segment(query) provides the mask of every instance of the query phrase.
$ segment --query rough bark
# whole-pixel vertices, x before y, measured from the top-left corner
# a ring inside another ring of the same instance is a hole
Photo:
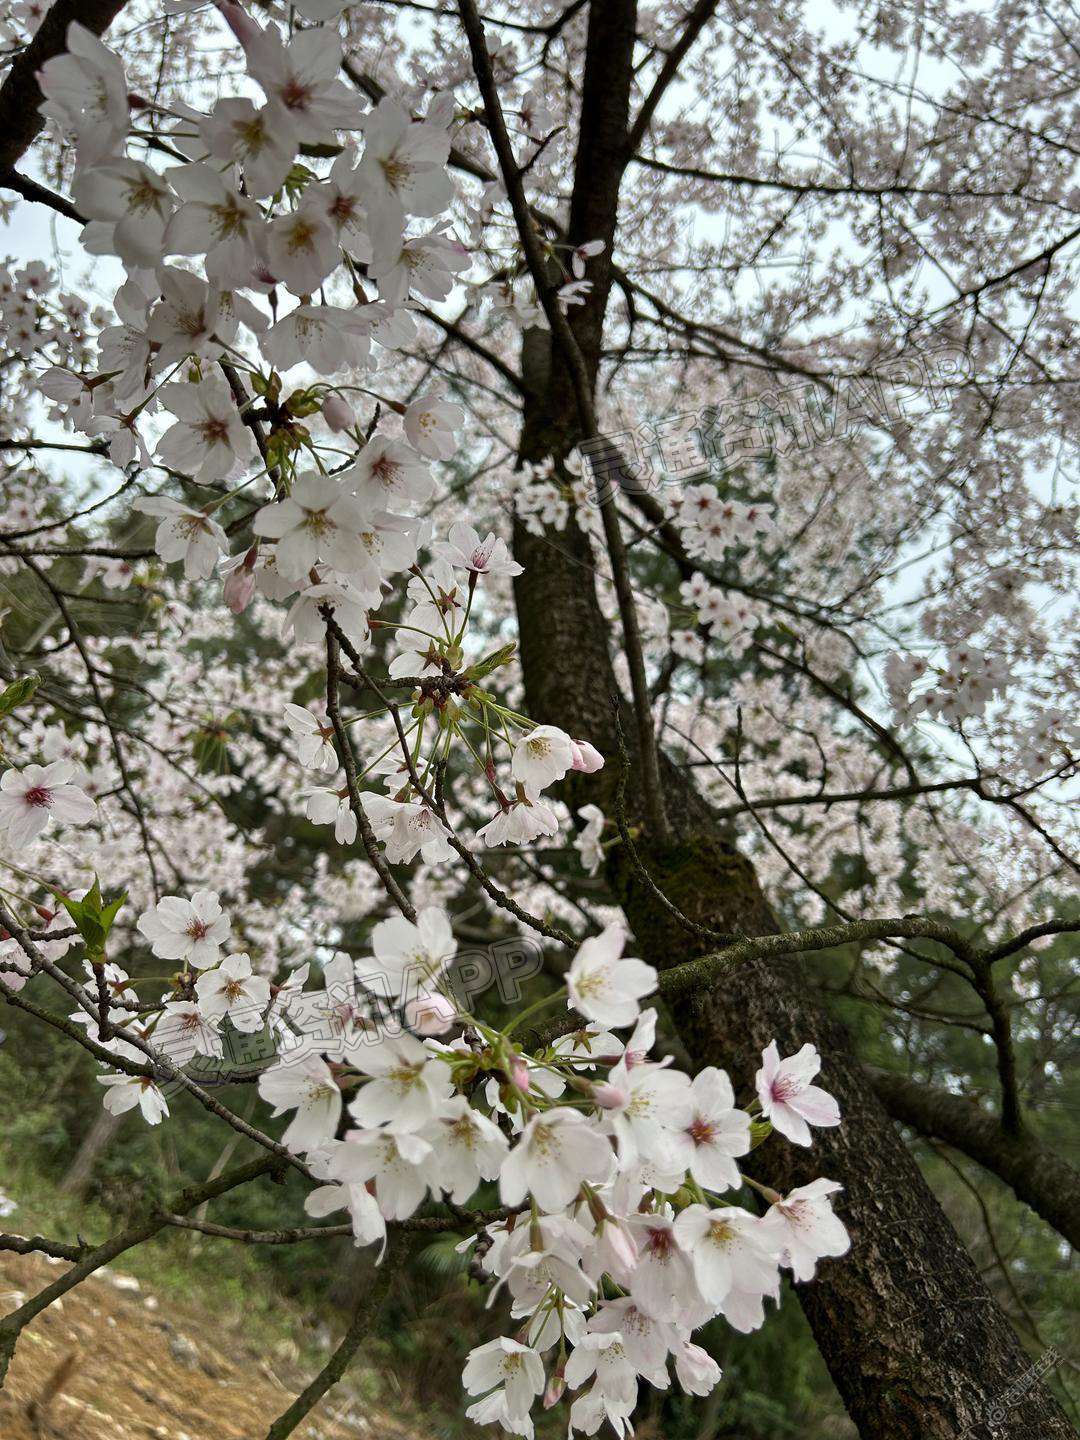
[[[707,994],[693,995],[674,1006],[679,1029],[696,1063],[726,1065],[745,1094],[766,1043],[775,1037],[786,1054],[810,1039],[827,1056],[825,1080],[846,1117],[838,1130],[821,1131],[811,1152],[778,1142],[764,1149],[769,1182],[783,1191],[823,1174],[844,1184],[840,1210],[853,1238],[849,1256],[823,1264],[814,1283],[799,1288],[799,1296],[831,1375],[864,1440],[944,1440],[986,1434],[987,1412],[1029,1369],[1029,1361],[873,1091],[844,1032],[804,985],[798,963],[776,961],[747,966]],[[525,572],[515,582],[522,662],[530,715],[592,739],[610,762],[599,777],[570,777],[565,796],[573,807],[588,798],[612,813],[618,776],[612,698],[618,691],[595,586],[595,563],[587,538],[574,525],[538,537],[516,526],[513,549]],[[686,914],[725,933],[767,934],[777,927],[754,873],[683,772],[665,762],[662,771],[671,838],[662,848],[642,843],[650,876]],[[569,237],[572,243],[614,236],[622,161],[612,138],[628,129],[629,47],[634,7],[625,0],[592,6]],[[564,455],[578,437],[567,369],[542,336],[531,334],[524,345],[525,407],[520,453],[525,460]],[[611,854],[608,878],[634,929],[638,952],[661,968],[692,957],[709,946],[666,912],[619,846]],[[1018,1440],[1055,1440],[1075,1433],[1046,1387],[1033,1383],[1010,1416],[1010,1433]],[[595,273],[593,297],[572,317],[575,334],[594,376],[601,347],[611,244]]]
[[[872,1084],[890,1116],[928,1138],[938,1139],[970,1158],[1010,1186],[1018,1197],[1074,1246],[1080,1250],[1080,1173],[1049,1146],[1024,1130],[1018,1135],[1007,1133],[996,1117],[964,1098],[877,1068],[867,1070]]]

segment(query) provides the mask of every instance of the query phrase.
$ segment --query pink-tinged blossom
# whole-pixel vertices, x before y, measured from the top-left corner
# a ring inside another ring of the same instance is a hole
[[[411,802],[398,802],[371,792],[361,794],[363,807],[371,822],[377,838],[384,841],[387,860],[394,864],[406,864],[420,854],[426,864],[433,865],[450,858],[453,852],[448,842],[449,830],[427,805]]]
[[[30,764],[21,769],[9,768],[0,775],[0,826],[13,846],[20,847],[29,843],[42,834],[52,821],[65,825],[87,824],[96,817],[97,806],[81,787],[71,782],[77,767],[67,760],[56,760],[45,766]]]
[[[674,1352],[676,1375],[680,1385],[686,1393],[701,1396],[708,1395],[722,1377],[721,1368],[703,1348],[687,1340],[682,1340]]]
[[[300,591],[286,615],[283,628],[286,633],[292,632],[298,642],[325,644],[326,624],[321,612],[327,606],[337,623],[356,648],[365,649],[370,641],[368,610],[378,602],[378,596],[359,590],[346,580],[308,585]]]
[[[811,1082],[821,1068],[821,1058],[813,1044],[807,1043],[795,1055],[780,1059],[776,1042],[772,1041],[762,1053],[762,1065],[756,1076],[756,1089],[764,1118],[770,1120],[774,1128],[795,1144],[807,1146],[813,1142],[809,1126],[834,1127],[842,1120],[836,1099]]]
[[[328,222],[313,210],[302,208],[276,218],[267,226],[265,241],[267,263],[273,275],[297,296],[310,296],[340,263],[341,252],[337,236]]]
[[[726,1073],[715,1067],[706,1067],[693,1079],[689,1093],[691,1113],[689,1120],[672,1134],[672,1155],[676,1164],[688,1170],[697,1183],[707,1189],[720,1192],[741,1185],[741,1177],[734,1158],[746,1154],[751,1149],[750,1116],[745,1112],[735,1108],[732,1085]]]
[[[626,1222],[638,1245],[638,1259],[631,1278],[630,1291],[635,1303],[648,1314],[658,1320],[675,1321],[685,1316],[693,1303],[698,1300],[693,1265],[690,1257],[680,1244],[671,1218],[654,1213],[629,1216]]]
[[[357,422],[354,412],[345,400],[339,395],[331,393],[326,395],[322,405],[322,415],[328,426],[335,433],[343,433],[353,428]]]
[[[383,509],[392,503],[421,504],[430,499],[434,486],[430,468],[408,445],[377,433],[361,450],[356,462],[343,478],[360,500],[376,509]]]
[[[463,522],[456,522],[450,527],[448,541],[436,541],[432,547],[433,553],[456,569],[463,569],[473,576],[484,574],[507,577],[513,577],[522,573],[523,567],[509,557],[505,542],[490,532],[482,542],[475,528]]]
[[[553,836],[558,833],[559,823],[555,811],[541,800],[534,790],[524,784],[521,788],[523,793],[506,807],[501,807],[495,816],[477,831],[477,838],[489,847],[496,848],[506,844],[528,844],[541,836]]]
[[[284,370],[304,361],[321,375],[330,375],[347,366],[363,367],[367,362],[372,325],[371,316],[363,309],[349,309],[312,303],[298,305],[268,329],[260,340],[261,353],[277,368]]]
[[[338,78],[342,59],[341,40],[334,30],[323,27],[302,30],[284,41],[278,29],[271,25],[258,34],[243,41],[250,74],[262,87],[279,122],[302,142],[319,142],[333,137],[338,128],[355,128],[361,119],[358,95]]]
[[[605,1110],[606,1120],[616,1138],[621,1166],[625,1169],[638,1161],[646,1161],[661,1166],[665,1171],[682,1173],[673,1155],[673,1138],[692,1118],[689,1076],[648,1062],[629,1068],[623,1059],[609,1071],[609,1083],[627,1098],[622,1106],[616,1104]]]
[[[791,1269],[796,1281],[813,1280],[818,1259],[843,1255],[850,1247],[850,1237],[844,1225],[833,1212],[831,1196],[844,1188],[837,1182],[821,1178],[794,1190],[772,1206],[762,1220],[762,1231],[781,1254],[781,1263]]]
[[[599,771],[604,765],[604,758],[596,748],[588,741],[571,739],[572,757],[572,770],[590,774]]]

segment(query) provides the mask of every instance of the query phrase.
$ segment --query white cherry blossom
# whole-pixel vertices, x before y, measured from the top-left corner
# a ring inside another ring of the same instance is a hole
[[[619,923],[612,923],[600,935],[587,938],[579,948],[567,972],[568,1004],[598,1024],[614,1028],[633,1024],[639,1013],[639,1000],[656,989],[657,973],[655,968],[637,959],[622,956],[627,937],[625,929]]]
[[[71,761],[56,760],[44,766],[31,764],[19,769],[10,766],[0,777],[0,828],[14,847],[22,847],[40,836],[54,820],[63,825],[78,825],[90,823],[98,813],[96,804],[79,785],[72,783],[77,768]]]

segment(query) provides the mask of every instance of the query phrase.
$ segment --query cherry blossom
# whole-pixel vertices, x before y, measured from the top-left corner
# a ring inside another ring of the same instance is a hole
[[[30,764],[20,770],[13,767],[6,769],[0,777],[0,829],[5,830],[12,846],[23,846],[40,836],[54,820],[63,825],[83,825],[95,819],[97,806],[81,787],[71,782],[77,768],[70,761],[56,760],[44,766]]]
[[[152,1126],[157,1125],[170,1114],[165,1096],[153,1081],[147,1078],[120,1073],[110,1073],[95,1077],[99,1083],[106,1087],[104,1102],[105,1108],[114,1115],[123,1114],[137,1106],[140,1110],[146,1123]]]
[[[256,451],[250,431],[243,425],[227,383],[221,377],[210,375],[196,384],[174,383],[163,387],[159,394],[178,421],[158,441],[158,453],[167,464],[203,483],[229,478],[237,468],[248,462]]]
[[[530,1119],[518,1141],[504,1161],[500,1173],[500,1193],[505,1205],[519,1204],[527,1194],[532,1194],[543,1209],[556,1212],[574,1199],[583,1181],[601,1182],[606,1179],[610,1164],[610,1152],[599,1133],[580,1112],[557,1106]]]
[[[225,956],[217,967],[199,974],[195,987],[199,1010],[208,1022],[219,1021],[227,1017],[238,1031],[252,1033],[262,1028],[271,997],[270,984],[265,977],[253,974],[249,956],[243,952]]]
[[[813,1279],[819,1258],[844,1255],[850,1247],[850,1237],[841,1220],[833,1213],[831,1197],[841,1190],[840,1183],[822,1178],[797,1188],[772,1205],[762,1220],[762,1232],[779,1250],[782,1264],[790,1268],[796,1281],[807,1281]]]
[[[287,1061],[280,1061],[259,1074],[258,1091],[262,1099],[274,1107],[274,1113],[279,1115],[293,1109],[297,1111],[282,1137],[282,1142],[293,1152],[313,1150],[333,1138],[342,1109],[341,1093],[326,1062],[316,1055],[306,1054]]]
[[[449,461],[457,451],[456,433],[465,418],[461,407],[434,394],[429,394],[412,401],[405,411],[403,422],[406,435],[411,445],[425,457]]]
[[[227,542],[221,526],[203,511],[195,510],[165,495],[138,497],[133,507],[144,513],[160,517],[155,539],[155,550],[167,564],[183,561],[185,577],[189,579],[206,578],[213,573],[220,555],[227,550]]]
[[[809,1125],[831,1127],[839,1124],[841,1118],[838,1104],[828,1093],[811,1083],[821,1068],[821,1058],[813,1044],[806,1043],[796,1055],[781,1060],[776,1043],[772,1042],[762,1053],[762,1066],[756,1077],[756,1086],[762,1113],[788,1140],[801,1145],[811,1145],[812,1139]]]
[[[514,778],[540,791],[563,778],[573,763],[573,743],[568,735],[556,726],[544,724],[536,726],[515,743],[511,771]]]
[[[639,1000],[656,989],[657,975],[656,969],[639,960],[622,956],[627,937],[622,925],[612,924],[598,936],[587,938],[579,948],[567,972],[568,1004],[598,1024],[615,1028],[633,1024],[639,1013]]]
[[[356,1065],[369,1079],[349,1105],[349,1113],[364,1128],[386,1124],[396,1135],[420,1130],[439,1112],[440,1102],[448,1098],[452,1089],[448,1067],[412,1036],[405,1034],[398,1037],[385,1036],[375,1043],[363,1043],[353,1052]]]
[[[298,738],[297,751],[299,762],[306,768],[325,771],[337,770],[338,758],[333,743],[333,727],[322,721],[307,708],[290,703],[284,706],[284,718],[291,732]]]
[[[463,522],[456,522],[450,528],[448,541],[436,541],[433,546],[434,553],[455,568],[464,570],[475,576],[486,574],[512,577],[522,573],[522,567],[510,558],[504,541],[490,532],[483,542],[474,528]]]
[[[230,930],[229,917],[223,913],[217,893],[209,890],[201,890],[193,893],[190,899],[168,895],[138,917],[138,929],[150,943],[154,954],[165,959],[182,961],[199,969],[207,969],[218,961],[220,948],[228,938]]]

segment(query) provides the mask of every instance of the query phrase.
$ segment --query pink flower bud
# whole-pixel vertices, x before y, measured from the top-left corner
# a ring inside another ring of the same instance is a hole
[[[549,1409],[557,1405],[566,1390],[566,1382],[560,1365],[553,1373],[546,1384],[543,1396],[543,1408]]]
[[[597,749],[587,741],[571,739],[572,765],[573,770],[591,774],[601,769],[605,763],[603,757]]]
[[[405,1020],[409,1028],[419,1035],[428,1036],[443,1034],[457,1020],[457,1013],[451,1002],[443,995],[437,993],[419,996],[407,1002],[405,1008]]]
[[[342,397],[331,392],[325,398],[322,407],[322,415],[331,430],[338,432],[344,431],[355,425],[356,421],[352,409]]]
[[[599,1234],[604,1261],[614,1273],[628,1274],[637,1266],[638,1254],[635,1242],[623,1223],[612,1218],[601,1226]]]
[[[598,1106],[603,1109],[620,1109],[626,1105],[628,1096],[624,1090],[607,1082],[602,1082],[597,1084],[592,1088],[591,1097]]]
[[[256,584],[254,568],[258,549],[257,545],[250,548],[242,563],[228,574],[223,587],[223,599],[232,613],[239,615],[246,609],[252,598]]]
[[[258,24],[249,17],[241,7],[232,0],[216,0],[217,8],[242,46],[246,47],[262,33]]]
[[[528,1094],[531,1088],[528,1067],[525,1061],[521,1056],[513,1055],[510,1061],[510,1081],[521,1094]]]

